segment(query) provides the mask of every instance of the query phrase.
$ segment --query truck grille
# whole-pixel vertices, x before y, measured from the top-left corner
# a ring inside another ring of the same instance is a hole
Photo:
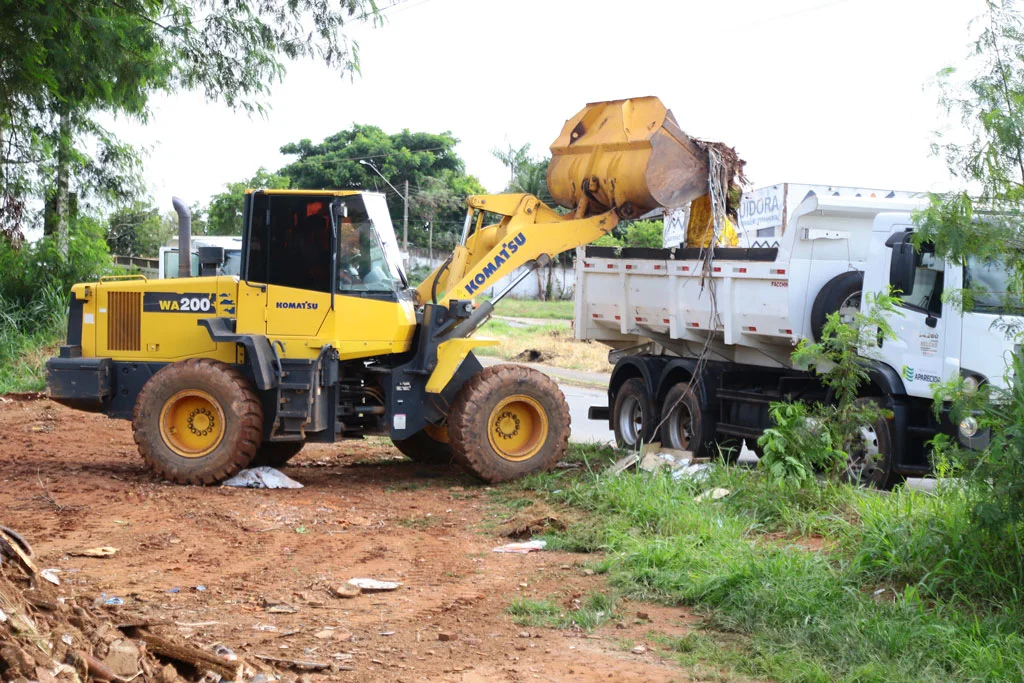
[[[141,292],[108,292],[108,316],[107,325],[108,347],[109,351],[141,351],[141,328],[142,296]]]

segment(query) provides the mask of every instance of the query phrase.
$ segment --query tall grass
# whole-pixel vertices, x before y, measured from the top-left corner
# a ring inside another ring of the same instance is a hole
[[[550,537],[551,547],[605,553],[602,565],[615,589],[629,597],[693,606],[705,616],[705,633],[721,643],[723,633],[742,634],[741,644],[719,648],[719,662],[746,675],[784,680],[830,681],[835,680],[877,681],[1024,680],[1024,620],[1022,560],[1014,537],[995,539],[974,533],[969,514],[970,501],[962,488],[944,486],[934,495],[901,489],[887,495],[824,482],[800,492],[768,485],[762,472],[718,467],[706,482],[676,481],[665,475],[627,474],[609,478],[591,451],[580,476],[565,472],[536,476],[522,484],[589,513],[586,522]],[[695,495],[714,486],[730,489],[730,495],[720,501],[695,501]]]
[[[62,253],[51,239],[45,238],[36,243],[18,248],[0,240],[0,393],[16,391],[35,391],[44,389],[44,363],[66,335],[68,306],[71,286],[77,282],[94,280],[99,276],[112,272],[113,268],[105,242],[103,226],[86,216],[73,221],[67,253]]]
[[[54,346],[66,335],[69,294],[59,283],[48,283],[32,298],[26,302],[20,302],[0,296],[0,394],[15,391],[38,391],[44,388],[44,365]]]

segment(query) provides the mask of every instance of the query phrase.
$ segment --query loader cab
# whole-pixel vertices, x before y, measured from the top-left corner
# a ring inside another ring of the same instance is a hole
[[[406,277],[402,269],[397,244],[383,197],[372,193],[327,191],[251,191],[246,194],[244,210],[243,259],[237,329],[279,338],[312,337],[339,340],[337,331],[346,318],[351,329],[352,317],[364,318],[371,301],[394,303],[408,298]]]

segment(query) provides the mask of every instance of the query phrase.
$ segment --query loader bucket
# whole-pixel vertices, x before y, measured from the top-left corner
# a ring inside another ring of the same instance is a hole
[[[575,209],[587,198],[585,214],[590,215],[614,208],[622,218],[632,218],[657,208],[677,209],[708,192],[708,168],[707,153],[680,129],[674,118],[657,97],[642,97],[616,101],[592,103],[566,122],[560,135],[551,146],[552,158],[547,173],[547,185],[552,198],[563,207]]]

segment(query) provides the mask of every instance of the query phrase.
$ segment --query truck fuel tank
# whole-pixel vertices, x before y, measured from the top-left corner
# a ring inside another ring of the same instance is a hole
[[[680,129],[672,114],[657,97],[650,96],[589,104],[565,123],[561,133],[551,146],[552,157],[547,173],[547,185],[552,198],[563,207],[575,209],[586,199],[585,214],[590,215],[613,209],[623,218],[633,218],[657,208],[677,209],[708,192],[708,155],[704,148]]]

